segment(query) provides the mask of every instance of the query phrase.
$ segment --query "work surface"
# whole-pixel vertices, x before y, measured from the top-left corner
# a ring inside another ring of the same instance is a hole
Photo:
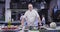
[[[29,30],[27,31],[30,32],[60,32],[60,26],[56,27],[55,29],[44,27],[44,29],[40,30],[42,29],[38,30]],[[26,32],[28,32],[23,30],[17,29],[19,30],[14,30],[16,31],[12,30],[9,32],[24,32],[22,31]],[[3,32],[2,29],[0,32]],[[5,31],[4,30],[4,32],[5,32]],[[8,31],[7,30],[7,32],[8,32]]]
[[[41,31],[37,30],[37,31],[35,31],[33,30],[33,31],[30,30],[29,32],[60,32],[60,30],[40,30]],[[22,30],[21,31],[9,31],[9,32],[23,32]],[[0,32],[3,32],[3,31],[0,31]],[[4,31],[5,32],[5,31]],[[8,31],[7,32],[8,32]],[[25,31],[24,32],[25,32]]]
[[[10,23],[12,24],[10,25],[20,25],[21,24],[20,21],[15,21]],[[2,21],[0,21],[0,24],[8,25],[8,22]]]

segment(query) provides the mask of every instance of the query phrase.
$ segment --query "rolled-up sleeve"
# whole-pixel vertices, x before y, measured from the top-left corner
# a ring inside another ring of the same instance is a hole
[[[28,17],[27,16],[27,12],[26,11],[23,17],[24,18]]]
[[[39,15],[37,11],[36,12],[36,16],[39,17]]]

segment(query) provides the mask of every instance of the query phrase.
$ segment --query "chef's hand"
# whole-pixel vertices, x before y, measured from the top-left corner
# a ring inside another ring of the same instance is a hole
[[[22,27],[25,25],[21,24]]]
[[[41,30],[42,25],[43,24],[39,23],[39,27]]]
[[[42,26],[42,24],[43,23],[39,22],[39,26]]]

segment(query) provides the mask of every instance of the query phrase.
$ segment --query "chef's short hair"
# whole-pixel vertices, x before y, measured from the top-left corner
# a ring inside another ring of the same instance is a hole
[[[33,6],[30,2],[28,5],[29,6]]]

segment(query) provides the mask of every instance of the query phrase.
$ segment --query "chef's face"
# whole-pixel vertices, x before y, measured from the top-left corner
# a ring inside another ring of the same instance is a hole
[[[30,4],[29,3],[28,8],[31,12],[33,8],[33,6],[34,5]]]

